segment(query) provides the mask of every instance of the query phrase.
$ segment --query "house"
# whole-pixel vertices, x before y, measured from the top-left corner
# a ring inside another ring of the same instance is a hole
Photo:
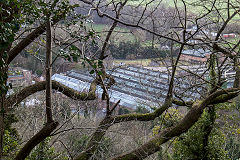
[[[32,71],[27,70],[17,67],[13,68],[10,68],[8,74],[8,78],[7,82],[12,84],[13,87],[21,86],[25,86],[31,84],[32,84]]]
[[[32,79],[33,83],[38,82],[44,81],[46,79],[42,76],[40,76],[40,77],[36,75],[32,75]]]
[[[226,38],[235,38],[236,36],[236,34],[234,33],[229,33],[227,34],[223,34],[223,37]]]
[[[202,49],[193,49],[183,50],[182,52],[182,56],[181,54],[180,60],[191,62],[198,62],[196,63],[206,62],[209,57],[211,53],[211,51],[206,49],[207,50],[205,50],[201,48]]]

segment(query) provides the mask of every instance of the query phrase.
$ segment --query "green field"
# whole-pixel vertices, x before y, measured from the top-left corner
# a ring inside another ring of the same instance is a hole
[[[130,29],[123,27],[116,27],[113,32],[111,36],[110,42],[113,43],[118,44],[123,41],[125,42],[129,41],[132,42],[140,41],[142,46],[152,46],[151,40],[145,38],[145,40],[141,34],[138,34],[135,30],[135,33],[132,33]],[[209,4],[209,1],[193,0],[186,0],[187,10],[188,13],[196,13],[197,17],[207,12],[206,8],[210,9],[211,8],[211,4]],[[93,29],[96,33],[101,39],[103,41],[111,26],[112,25],[101,24],[89,23],[85,25],[90,29]],[[159,1],[155,0],[149,6],[151,7],[158,4],[160,1],[162,5],[163,5],[171,7],[175,7],[174,0],[165,0]],[[145,6],[148,3],[153,0],[131,0],[126,4],[131,5],[137,5],[135,6],[141,5]],[[239,13],[230,23],[239,23],[240,15]],[[216,3],[216,6],[218,6],[221,8],[226,8],[226,3]],[[177,2],[177,6],[181,9],[183,6],[182,0],[178,0]],[[210,15],[212,14],[208,15],[213,17],[210,19],[215,19],[218,17],[215,15]],[[223,17],[226,17],[226,14],[224,12]],[[158,43],[154,45],[158,46]],[[200,3],[195,3],[198,2]]]
[[[221,45],[225,48],[226,47],[227,48],[231,48],[235,46],[240,40],[240,37],[235,37],[237,38],[230,38],[224,39],[224,43],[223,41]],[[239,46],[235,49],[238,50],[240,49],[240,46]]]
[[[151,59],[140,59],[136,60],[114,60],[114,64],[117,65],[121,64],[128,65],[138,65],[147,66],[151,63]]]
[[[115,31],[112,33],[110,41],[114,41],[114,43],[118,44],[119,42],[124,41],[128,41],[135,42],[136,40],[136,36],[134,34],[130,33],[130,30],[126,28],[121,27],[117,27],[113,30]],[[111,26],[110,25],[102,24],[94,24],[90,23],[92,24],[87,24],[87,27],[94,30],[99,36],[101,36],[105,37],[109,30]]]
[[[202,0],[185,0],[187,11],[189,13],[191,12],[198,15],[207,13],[212,7],[212,4],[209,2],[213,2],[213,0],[204,1]],[[131,5],[138,6],[140,5],[145,6],[147,3],[148,5],[149,6],[154,6],[160,4],[159,6],[163,5],[167,7],[173,7],[177,6],[180,9],[184,7],[184,5],[182,1],[180,0],[166,0],[158,1],[156,0],[152,2],[151,1],[152,0],[131,0],[126,4]],[[215,7],[217,7],[218,8],[220,13],[222,14],[222,16],[226,18],[227,16],[226,7],[227,9],[227,0],[221,0],[217,1],[216,0]],[[238,4],[240,3],[235,0],[230,0],[230,2],[236,6],[240,5]],[[238,14],[232,19],[237,20],[239,20],[240,19],[240,15]],[[229,12],[232,13],[237,9],[233,9]],[[212,16],[216,18],[216,14],[212,14]],[[152,3],[150,4],[148,4],[150,2]],[[222,11],[225,13],[221,13]],[[176,5],[175,3],[176,1]]]

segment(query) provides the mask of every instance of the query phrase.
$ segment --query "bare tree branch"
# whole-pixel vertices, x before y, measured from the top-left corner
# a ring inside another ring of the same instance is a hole
[[[16,160],[24,160],[30,153],[34,147],[50,135],[53,130],[55,130],[58,125],[58,122],[49,122],[51,123],[46,123],[46,125],[35,135],[30,139],[18,153],[15,159]]]
[[[8,62],[6,63],[10,64],[13,59],[30,44],[37,38],[42,34],[45,32],[46,28],[46,23],[42,24],[29,34],[20,42],[13,48],[8,52]],[[64,14],[59,16],[58,17],[57,19],[53,19],[52,24],[53,25],[54,25],[60,21],[63,17]]]
[[[46,83],[46,107],[47,123],[53,122],[52,111],[52,103],[51,99],[52,95],[52,80],[51,82],[52,68],[51,66],[52,62],[52,56],[51,49],[52,45],[51,30],[51,23],[49,15],[46,17],[48,18],[48,22],[46,24],[46,40],[47,38],[46,45]]]
[[[26,98],[31,95],[37,92],[42,91],[46,89],[46,81],[42,81],[24,88],[20,91],[10,96],[6,99],[6,104],[9,108],[14,106],[18,104]],[[52,88],[75,100],[80,100],[84,101],[89,100],[93,100],[96,98],[95,91],[87,92],[89,93],[83,92],[78,92],[58,82],[54,81],[52,81]]]
[[[201,101],[197,102],[194,103],[191,109],[187,114],[176,126],[169,128],[166,129],[161,132],[156,136],[138,148],[126,154],[113,158],[112,160],[139,160],[143,159],[152,154],[156,152],[160,149],[161,144],[163,144],[172,138],[181,134],[185,132],[198,120],[202,113],[204,108],[213,103],[213,100],[220,96],[224,95],[225,91],[221,90],[217,91],[210,95],[205,99]],[[228,92],[237,92],[239,95],[239,89],[229,89]],[[233,97],[229,97],[225,99],[225,101],[230,99]]]

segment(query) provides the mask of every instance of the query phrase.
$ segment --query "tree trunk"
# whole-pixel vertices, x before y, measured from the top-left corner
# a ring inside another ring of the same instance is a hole
[[[0,159],[2,159],[3,153],[3,140],[5,128],[4,120],[7,109],[7,106],[5,104],[6,96],[8,88],[7,87],[7,81],[8,75],[7,77],[8,69],[8,65],[6,65],[7,57],[4,56],[4,54],[8,51],[5,51],[9,49],[8,47],[7,49],[0,52],[0,61],[2,65],[0,65],[0,78],[1,76],[0,85]]]
[[[48,17],[48,22],[46,24],[46,32],[47,36],[46,47],[46,79],[46,107],[47,123],[49,123],[53,122],[52,113],[51,97],[52,87],[52,83],[51,79],[52,69],[51,64],[52,66],[52,61],[51,44],[51,22],[49,16]]]
[[[234,83],[233,87],[236,88],[238,88],[240,85],[240,72],[239,59],[236,57],[234,60],[234,70],[236,71]]]
[[[2,94],[0,102],[1,107],[1,111],[0,115],[1,113],[0,118],[0,159],[2,159],[3,149],[3,143],[4,129],[4,107],[3,103],[4,101],[3,100],[4,98]]]

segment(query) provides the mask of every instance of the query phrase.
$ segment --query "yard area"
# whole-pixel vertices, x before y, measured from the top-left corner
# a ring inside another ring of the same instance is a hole
[[[115,65],[138,65],[145,66],[149,66],[152,61],[151,59],[139,59],[137,60],[114,60],[113,63]]]

